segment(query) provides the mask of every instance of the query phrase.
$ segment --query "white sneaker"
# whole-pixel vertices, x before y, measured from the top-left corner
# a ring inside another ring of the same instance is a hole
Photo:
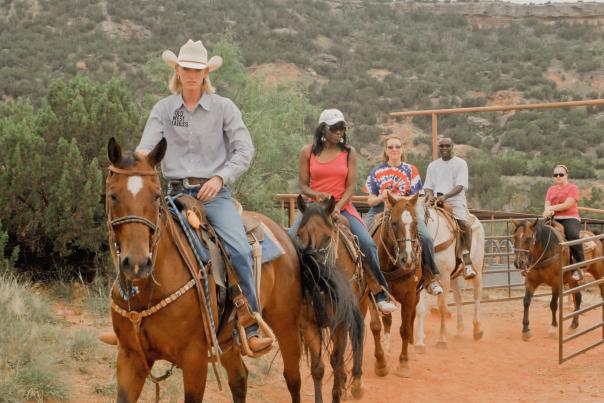
[[[396,310],[396,306],[391,302],[385,301],[381,301],[377,303],[377,307],[380,312],[384,314],[389,314],[395,311]]]
[[[431,295],[435,295],[433,296],[439,295],[443,293],[443,290],[441,286],[438,281],[435,279],[426,287],[426,291]]]
[[[471,265],[466,265],[464,268],[463,275],[464,279],[468,280],[473,278],[476,277],[476,273],[477,274]]]
[[[582,269],[578,269],[572,272],[572,278],[577,281],[581,281],[583,278],[583,274]]]

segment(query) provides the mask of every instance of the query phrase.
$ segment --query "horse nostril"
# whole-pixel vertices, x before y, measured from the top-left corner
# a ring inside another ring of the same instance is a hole
[[[122,269],[129,269],[131,265],[131,263],[129,257],[127,257],[127,256],[123,258],[121,264]]]

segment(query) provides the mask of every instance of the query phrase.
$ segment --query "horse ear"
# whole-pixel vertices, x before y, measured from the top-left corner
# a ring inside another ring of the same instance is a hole
[[[398,200],[392,195],[390,191],[387,191],[387,195],[388,203],[391,205],[389,206],[394,206]]]
[[[327,201],[326,208],[326,210],[329,216],[330,215],[332,214],[334,210],[336,205],[336,201],[334,197],[332,196],[331,195]]]
[[[513,225],[517,228],[520,224],[517,220],[513,219],[511,221]]]
[[[149,154],[147,155],[147,159],[149,164],[154,167],[161,162],[162,159],[164,158],[167,147],[167,142],[165,138],[162,138]]]
[[[307,207],[307,206],[302,195],[300,194],[299,194],[296,200],[296,204],[299,211],[300,210],[303,214]]]
[[[117,163],[121,160],[122,156],[122,150],[116,139],[113,137],[111,137],[108,143],[108,157],[112,165],[117,165]]]
[[[536,218],[532,225],[533,227],[537,225],[539,222],[539,218]]]
[[[415,205],[416,204],[419,197],[419,193],[415,193],[410,199],[409,202],[413,205]]]

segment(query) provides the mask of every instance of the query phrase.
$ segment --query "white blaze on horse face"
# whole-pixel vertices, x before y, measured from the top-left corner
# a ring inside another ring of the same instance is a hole
[[[139,176],[132,176],[128,178],[127,188],[132,194],[134,198],[139,193],[143,186],[143,181],[141,177]]]
[[[405,240],[405,250],[409,257],[410,255],[411,257],[412,249],[410,238],[411,234],[411,229],[410,227],[413,220],[413,218],[410,212],[408,211],[404,211],[401,216],[402,223],[405,225],[405,235],[406,233]]]

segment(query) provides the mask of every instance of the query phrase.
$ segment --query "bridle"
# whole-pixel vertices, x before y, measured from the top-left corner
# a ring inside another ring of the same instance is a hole
[[[548,232],[548,238],[545,246],[541,254],[537,260],[532,264],[533,256],[531,249],[535,248],[536,242],[536,238],[534,235],[532,242],[527,249],[513,247],[514,254],[526,254],[528,262],[528,267],[521,269],[525,275],[534,269],[545,265],[551,258],[556,258],[558,254],[551,256],[544,260],[542,260],[544,256],[547,251],[551,240],[552,231],[551,228]]]
[[[107,224],[110,243],[111,255],[116,270],[118,274],[117,279],[117,285],[121,296],[127,301],[136,293],[131,289],[124,290],[123,285],[124,280],[120,268],[120,261],[121,249],[115,233],[117,227],[134,223],[143,224],[150,228],[153,235],[150,240],[150,252],[149,256],[151,260],[151,276],[153,276],[161,232],[160,231],[160,222],[162,214],[162,208],[158,206],[155,223],[144,217],[136,215],[128,215],[116,218],[112,218],[110,205],[111,205],[109,192],[106,192],[106,203]],[[112,173],[130,176],[157,176],[156,170],[135,171],[122,169],[111,165],[109,167],[110,174],[107,177],[107,184]]]
[[[420,247],[419,239],[410,239],[408,234],[406,238],[399,237],[395,232],[394,233],[392,220],[391,209],[384,210],[382,225],[380,231],[380,243],[382,244],[383,248],[387,255],[390,262],[393,266],[398,267],[398,265],[401,249],[404,249],[404,245],[407,241],[412,243],[412,254],[413,264],[417,263],[418,251]],[[384,239],[389,240],[389,239],[394,240],[394,250],[395,256],[393,257],[389,250],[389,249],[384,240]],[[411,225],[417,226],[415,219]]]

